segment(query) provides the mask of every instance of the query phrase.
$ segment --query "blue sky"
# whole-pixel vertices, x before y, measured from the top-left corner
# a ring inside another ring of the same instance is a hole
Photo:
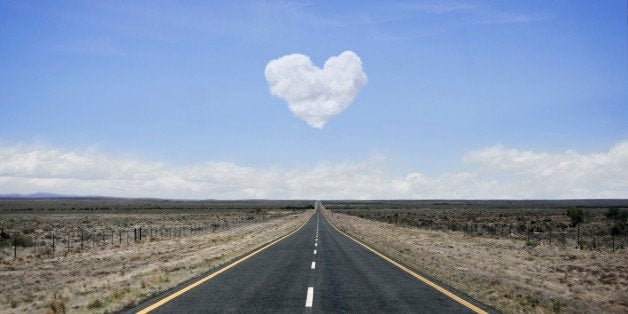
[[[509,170],[503,165],[493,165],[500,173],[485,170],[492,164],[484,160],[472,164],[462,161],[471,154],[495,148],[538,156],[564,156],[570,150],[584,157],[609,153],[628,139],[628,9],[625,1],[488,1],[313,2],[265,1],[242,2],[100,1],[91,2],[6,1],[0,2],[0,146],[12,162],[27,161],[29,153],[57,151],[62,155],[101,156],[107,160],[158,163],[167,171],[177,171],[209,162],[226,163],[267,173],[313,172],[324,166],[377,164],[375,173],[385,172],[383,186],[417,172],[439,183],[449,174],[470,173],[477,178],[459,194],[452,185],[438,193],[417,194],[355,188],[335,194],[332,188],[311,196],[360,198],[377,197],[526,197],[605,196],[628,197],[628,182],[617,178],[576,184],[571,190],[545,194],[535,190],[522,194],[506,191],[501,194],[471,189],[472,184],[503,180],[518,184],[529,179],[527,170]],[[272,96],[263,71],[270,60],[294,53],[306,54],[320,68],[327,59],[348,50],[360,56],[368,81],[352,104],[319,130],[294,116],[282,99]],[[35,192],[44,189],[67,193],[109,194],[129,196],[159,196],[165,189],[137,188],[134,192],[78,190],[62,184],[23,181],[35,177],[55,178],[55,172],[36,174],[23,170],[33,165],[0,170],[7,192]],[[200,188],[197,194],[164,193],[169,197],[308,197],[306,191],[294,192],[289,186],[252,194],[237,193],[251,186],[235,185],[231,194]],[[622,156],[612,172],[627,172]]]

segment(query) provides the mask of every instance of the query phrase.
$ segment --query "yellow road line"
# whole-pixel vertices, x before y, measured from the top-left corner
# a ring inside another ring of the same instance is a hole
[[[487,312],[461,298],[449,291],[424,277],[418,274],[404,266],[382,254],[363,243],[341,231],[324,215],[326,220],[327,219],[331,226],[339,232],[363,247],[385,260],[396,266],[407,273],[419,280],[430,286],[473,311],[477,313],[487,314]]]
[[[296,229],[284,236],[251,253],[242,258],[207,276],[187,286],[163,299],[144,309],[136,313],[138,314],[145,314],[157,308],[179,296],[190,290],[211,279],[231,268],[255,255],[277,243],[293,234],[302,228],[311,218],[309,219]]]

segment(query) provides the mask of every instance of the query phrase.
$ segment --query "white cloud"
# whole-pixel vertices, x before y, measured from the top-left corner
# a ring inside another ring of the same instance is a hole
[[[608,152],[589,154],[585,155],[572,150],[557,154],[539,153],[514,149],[508,149],[500,145],[469,153],[462,159],[467,162],[482,164],[485,176],[508,173],[526,184],[523,188],[532,195],[538,195],[550,197],[562,197],[566,198],[619,196],[628,197],[628,142],[622,142],[610,148]]]
[[[338,56],[329,58],[325,63],[323,69],[316,67],[312,62],[309,57],[301,54],[293,54],[269,61],[264,72],[272,94],[285,100],[293,113],[315,128],[321,128],[333,117],[345,110],[358,94],[360,88],[367,83],[367,77],[362,68],[362,62],[356,54],[350,51],[345,51]]]
[[[463,162],[477,166],[471,171],[446,173],[432,177],[413,171],[400,175],[394,175],[383,170],[387,159],[379,157],[360,162],[322,163],[311,167],[286,169],[249,167],[226,162],[208,162],[179,167],[157,162],[115,157],[93,151],[66,151],[50,147],[0,146],[0,193],[20,193],[47,192],[80,195],[98,195],[132,197],[239,199],[243,198],[308,199],[377,199],[412,198],[426,199],[549,198],[628,198],[628,140],[610,148],[606,153],[581,154],[571,150],[562,153],[551,153],[524,151],[497,146],[468,153],[463,158]]]

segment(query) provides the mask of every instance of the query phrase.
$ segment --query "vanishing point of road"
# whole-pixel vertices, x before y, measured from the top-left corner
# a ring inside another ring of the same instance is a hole
[[[237,313],[357,312],[450,313],[482,313],[488,309],[458,292],[453,293],[409,269],[358,243],[336,229],[321,213],[320,203],[316,202],[316,213],[300,228],[291,234],[221,269],[216,270],[195,281],[153,298],[126,312],[155,313],[216,313],[228,312]]]

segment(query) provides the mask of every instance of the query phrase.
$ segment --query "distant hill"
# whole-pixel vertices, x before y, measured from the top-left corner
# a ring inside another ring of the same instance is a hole
[[[38,193],[26,194],[0,194],[0,198],[65,198],[86,197],[100,197],[98,196],[84,196],[66,195],[50,193],[42,192],[36,192]]]

